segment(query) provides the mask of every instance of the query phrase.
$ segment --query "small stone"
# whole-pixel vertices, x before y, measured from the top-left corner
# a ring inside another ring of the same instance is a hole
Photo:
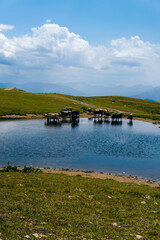
[[[93,197],[95,196],[91,195],[90,194],[89,199],[93,199]]]
[[[28,235],[24,236],[25,238],[29,239],[30,237],[31,236]]]
[[[145,201],[141,201],[141,204],[146,204],[146,202]]]
[[[142,239],[144,238],[140,235],[136,235],[136,238],[138,239]]]
[[[35,233],[32,235],[37,238],[39,238],[39,234]]]
[[[41,234],[35,233],[32,235],[37,238],[47,237],[47,236],[40,233]]]
[[[115,222],[113,223],[112,224],[112,225],[117,227],[119,225]]]
[[[147,199],[151,199],[150,195],[146,195],[145,199],[146,198]]]
[[[151,210],[152,213],[157,213],[157,211]]]

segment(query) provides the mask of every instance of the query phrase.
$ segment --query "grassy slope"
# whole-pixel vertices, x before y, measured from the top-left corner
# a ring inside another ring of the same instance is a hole
[[[2,239],[14,239],[16,240],[25,239],[24,236],[29,235],[31,239],[36,239],[33,235],[34,233],[46,235],[44,239],[97,239],[136,239],[136,235],[140,235],[147,239],[155,240],[160,239],[160,224],[158,218],[160,211],[159,207],[160,201],[160,188],[152,188],[147,186],[125,183],[121,183],[111,180],[107,180],[84,178],[79,175],[73,177],[62,174],[47,174],[41,173],[37,174],[11,173],[0,173],[0,231]],[[117,223],[117,226],[113,226],[113,223]]]
[[[0,115],[14,114],[18,114],[23,115],[29,113],[42,114],[48,112],[57,112],[61,110],[63,108],[67,106],[70,106],[74,108],[78,108],[80,109],[83,105],[80,104],[74,105],[72,99],[64,95],[52,94],[44,94],[30,93],[23,91],[15,89],[13,90],[7,91],[3,89],[0,89]]]
[[[160,119],[160,103],[149,101],[140,99],[125,97],[113,96],[110,96],[106,97],[73,97],[74,99],[83,101],[84,102],[91,104],[109,108],[114,109],[120,110],[126,112],[130,112],[134,113],[135,116],[140,116],[149,118],[153,118]]]
[[[131,98],[125,97],[74,97],[66,95],[56,94],[40,94],[30,93],[15,89],[9,91],[3,90],[5,89],[0,89],[0,115],[14,114],[18,114],[23,115],[29,113],[35,113],[37,114],[49,112],[56,112],[60,111],[63,107],[70,106],[74,108],[74,109],[78,109],[82,111],[82,106],[91,107],[100,107],[110,108],[112,111],[117,110],[125,112],[123,113],[128,113],[132,112],[136,116],[147,118],[160,120],[160,103],[138,99]]]

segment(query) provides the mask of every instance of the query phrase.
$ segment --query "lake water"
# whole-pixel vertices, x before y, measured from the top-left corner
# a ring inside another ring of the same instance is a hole
[[[70,123],[64,123],[61,125],[54,126],[56,125],[49,126],[45,125],[45,120],[26,120],[4,121],[0,121],[0,165],[2,166],[7,165],[8,160],[13,165],[23,166],[28,165],[43,167],[68,168],[72,169],[91,170],[102,172],[122,174],[123,173],[156,180],[160,180],[160,128],[156,125],[150,123],[133,120],[133,125],[128,125],[128,120],[124,120],[119,124],[112,124],[109,122],[95,123],[94,120],[89,120],[86,118],[81,118],[78,125],[73,125]]]

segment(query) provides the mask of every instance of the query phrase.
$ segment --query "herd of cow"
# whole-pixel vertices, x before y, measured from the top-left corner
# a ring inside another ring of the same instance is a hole
[[[65,119],[68,118],[72,120],[72,121],[76,121],[79,117],[79,110],[73,111],[71,107],[67,107],[63,109],[59,112],[61,113],[51,113],[45,114],[45,116],[47,119],[48,124],[52,119],[54,122],[59,120],[59,118]]]
[[[65,119],[69,118],[73,122],[80,118],[79,117],[80,113],[79,110],[72,111],[74,110],[70,107],[66,107],[59,112],[61,113],[51,113],[45,114],[46,119],[47,117],[47,122],[50,122],[51,120],[56,121],[60,120],[58,119],[60,118]],[[107,110],[103,109],[97,109],[93,110],[89,108],[88,111],[89,114],[94,116],[96,118],[102,118],[102,117],[106,118],[110,117],[112,120],[113,121],[117,121],[122,120],[123,115],[121,114],[123,113],[111,113]],[[127,118],[131,121],[132,121],[132,114],[129,114],[131,115]]]

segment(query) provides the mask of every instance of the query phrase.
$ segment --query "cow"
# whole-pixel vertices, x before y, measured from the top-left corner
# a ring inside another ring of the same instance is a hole
[[[72,111],[71,116],[72,114],[72,121],[76,121],[79,117],[79,110],[75,110],[77,111]]]
[[[47,113],[49,114],[45,114],[45,116],[47,119],[47,123],[49,123],[52,119],[54,122],[59,120],[59,115],[60,117],[59,113]]]
[[[71,117],[72,113],[72,111],[61,110],[60,115],[60,117],[64,118]]]
[[[133,120],[133,116],[134,115],[130,114],[127,119],[129,119],[131,122]]]
[[[80,112],[79,110],[74,110],[76,111],[72,111],[72,115],[74,115],[79,116]]]
[[[59,112],[64,111],[71,111],[72,113],[72,107],[66,107],[64,108]]]
[[[103,114],[107,119],[110,115],[111,116],[110,112],[107,110],[103,110]]]
[[[94,111],[94,115],[97,116],[97,115],[101,117],[102,117],[104,112],[103,109],[95,109]]]
[[[89,114],[92,114],[93,112],[94,111],[90,108],[87,109],[89,110],[87,110]]]
[[[117,120],[115,121],[119,120],[122,120],[122,113],[112,113],[111,117],[112,119],[113,120]]]

